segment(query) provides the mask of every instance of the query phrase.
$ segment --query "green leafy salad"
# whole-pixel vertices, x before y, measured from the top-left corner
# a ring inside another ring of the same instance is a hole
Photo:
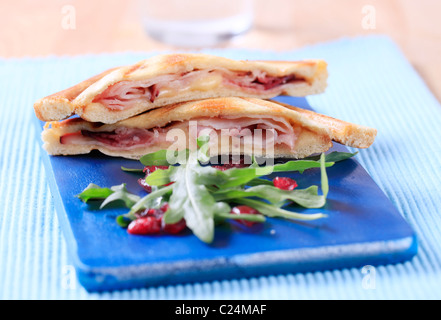
[[[333,152],[328,154],[278,164],[262,166],[253,157],[250,165],[232,166],[209,166],[208,147],[208,137],[200,137],[197,141],[198,149],[194,151],[187,150],[178,154],[178,162],[170,166],[167,157],[167,151],[163,150],[143,156],[140,160],[145,169],[120,168],[125,171],[146,174],[137,181],[148,191],[145,196],[141,197],[128,191],[125,184],[109,187],[100,187],[92,183],[77,196],[84,202],[101,201],[100,209],[104,209],[110,203],[120,204],[128,208],[128,212],[115,218],[117,223],[131,234],[146,235],[166,233],[177,234],[189,229],[203,242],[210,243],[214,240],[215,224],[232,221],[251,228],[254,224],[264,223],[267,217],[297,220],[313,220],[327,217],[321,213],[306,214],[292,211],[295,205],[307,208],[321,208],[325,205],[328,192],[328,180],[326,170],[337,162],[353,157],[356,153]],[[302,172],[314,168],[320,168],[321,176],[321,186],[312,185],[301,190],[293,179],[278,176],[272,180],[264,178],[270,174],[281,172]]]

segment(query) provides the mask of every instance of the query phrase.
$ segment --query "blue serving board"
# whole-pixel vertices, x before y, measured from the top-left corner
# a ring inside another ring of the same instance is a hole
[[[328,203],[321,209],[294,209],[299,212],[324,212],[328,218],[310,222],[298,222],[269,218],[265,224],[248,229],[235,224],[227,224],[216,227],[214,242],[210,245],[203,243],[190,232],[181,235],[139,236],[129,234],[115,223],[115,217],[128,211],[122,208],[96,210],[75,197],[91,182],[106,188],[125,182],[132,193],[146,194],[136,182],[140,175],[121,171],[121,166],[142,168],[138,161],[108,157],[97,152],[81,156],[49,156],[43,152],[46,169],[60,224],[66,239],[68,249],[80,283],[89,291],[100,291],[191,282],[198,282],[284,273],[293,273],[397,263],[411,259],[417,252],[417,243],[415,234],[393,205],[360,164],[354,159],[343,161],[328,169],[329,187]],[[320,186],[320,170],[307,170],[303,175],[290,173],[282,175],[294,178],[302,188],[315,184]],[[278,97],[279,101],[311,109],[304,98]],[[346,147],[336,144],[331,151],[347,151]],[[38,131],[42,129],[42,122],[38,121]]]

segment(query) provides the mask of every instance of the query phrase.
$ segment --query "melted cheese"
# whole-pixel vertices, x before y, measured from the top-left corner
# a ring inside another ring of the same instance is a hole
[[[214,90],[220,86],[223,80],[223,76],[218,73],[213,72],[208,74],[203,77],[196,77],[187,85],[181,87],[164,85],[160,87],[159,92],[157,98],[163,98],[172,97],[180,93],[197,91],[201,92],[205,92]]]

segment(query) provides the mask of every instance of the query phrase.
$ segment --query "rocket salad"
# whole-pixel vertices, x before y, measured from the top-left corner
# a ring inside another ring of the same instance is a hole
[[[180,155],[178,163],[169,166],[166,149],[146,155],[140,159],[144,169],[121,168],[125,171],[142,173],[145,177],[138,180],[147,192],[145,196],[141,197],[128,191],[124,184],[108,188],[91,184],[77,196],[84,202],[95,200],[101,201],[100,209],[113,202],[118,201],[129,209],[127,213],[117,217],[116,222],[122,227],[126,228],[130,234],[157,234],[162,233],[177,234],[188,228],[203,242],[210,243],[214,240],[215,226],[218,221],[235,221],[249,227],[257,223],[264,223],[267,217],[297,220],[313,220],[327,217],[321,213],[308,214],[293,212],[290,207],[292,203],[305,208],[321,208],[325,205],[328,192],[328,183],[326,168],[333,166],[335,162],[353,157],[356,153],[333,152],[329,154],[267,166],[262,166],[253,158],[250,166],[245,164],[217,166],[206,165],[209,157],[202,151],[207,148],[208,139],[202,137],[198,139],[198,149],[194,151],[187,150]],[[314,168],[320,168],[321,176],[321,193],[319,193],[319,186],[313,185],[303,189],[298,188],[296,181],[285,177],[276,177],[271,181],[264,178],[269,174],[280,172],[302,172]]]

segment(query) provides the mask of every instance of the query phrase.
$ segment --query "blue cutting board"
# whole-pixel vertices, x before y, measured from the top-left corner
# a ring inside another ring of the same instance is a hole
[[[80,283],[89,291],[99,291],[192,282],[248,277],[284,273],[293,273],[397,263],[411,259],[417,252],[416,235],[391,202],[355,158],[338,163],[327,169],[330,189],[326,206],[321,209],[306,209],[294,208],[299,212],[324,212],[328,218],[310,222],[298,222],[269,218],[265,224],[248,229],[234,224],[221,225],[216,228],[214,242],[210,245],[203,243],[190,232],[180,235],[142,236],[130,235],[115,223],[115,216],[125,213],[126,209],[116,208],[97,210],[75,198],[90,182],[107,188],[125,182],[130,192],[145,194],[137,183],[138,175],[121,171],[121,166],[141,168],[139,161],[108,157],[96,152],[89,155],[63,157],[59,156],[49,156],[43,151],[45,166],[61,227],[66,239],[69,253]],[[302,174],[283,174],[295,179],[302,188],[313,184],[320,185],[320,173],[318,169],[311,169]],[[278,97],[279,101],[310,109],[306,98]],[[346,147],[336,144],[331,151],[347,151]],[[42,130],[42,122],[38,121],[38,131]]]

